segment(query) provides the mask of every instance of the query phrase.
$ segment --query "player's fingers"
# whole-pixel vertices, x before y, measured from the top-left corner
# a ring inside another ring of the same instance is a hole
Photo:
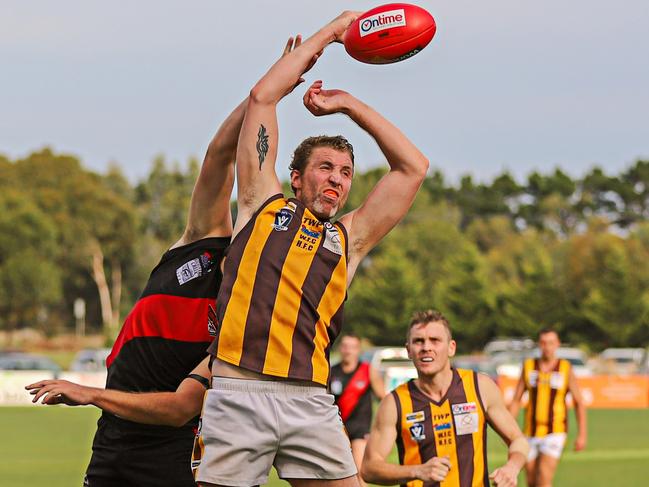
[[[35,403],[38,402],[41,397],[46,394],[55,387],[54,385],[50,384],[43,387],[35,393],[34,397],[31,401]]]
[[[291,35],[291,37],[289,37],[287,41],[283,51],[282,56],[284,56],[291,52],[291,51],[293,48],[294,43],[294,39]]]
[[[25,389],[29,390],[30,389],[40,388],[49,383],[54,382],[51,380],[45,380],[37,382],[25,386]]]
[[[297,34],[295,40],[293,48],[296,48],[300,46],[302,42],[302,38],[301,34]]]

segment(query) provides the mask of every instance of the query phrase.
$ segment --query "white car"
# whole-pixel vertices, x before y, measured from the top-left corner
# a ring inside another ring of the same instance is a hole
[[[606,372],[621,373],[638,373],[642,367],[646,351],[642,348],[608,348],[601,352],[598,358],[601,366]]]
[[[409,358],[405,347],[377,347],[364,352],[361,360],[370,362],[371,366],[376,370],[378,370],[385,384],[386,391],[391,391],[399,385],[409,380],[417,377],[416,369]]]

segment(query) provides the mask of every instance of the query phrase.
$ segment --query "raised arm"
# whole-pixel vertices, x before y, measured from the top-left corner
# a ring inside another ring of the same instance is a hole
[[[570,369],[569,382],[569,391],[572,396],[577,422],[578,433],[574,445],[574,451],[580,451],[586,447],[587,439],[587,419],[586,406],[574,372]]]
[[[42,399],[42,403],[47,405],[64,404],[72,406],[87,405],[93,405],[105,411],[125,419],[139,423],[168,425],[179,427],[185,424],[200,413],[202,405],[203,396],[210,377],[210,371],[208,367],[208,357],[192,371],[192,373],[179,386],[175,392],[136,393],[84,386],[63,380],[47,380],[28,385],[26,389],[34,395],[33,402],[35,403]]]
[[[288,94],[300,80],[303,74],[310,69],[326,46],[332,42],[342,40],[345,30],[359,14],[352,12],[344,12],[288,54],[277,61],[251,90],[246,113],[240,135],[236,157],[237,161],[237,191],[238,213],[234,231],[235,236],[254,213],[269,196],[281,192],[281,185],[275,171],[278,140],[278,126],[276,112],[276,106],[282,98]]]
[[[234,165],[238,141],[248,102],[246,97],[223,122],[210,142],[198,177],[193,190],[190,205],[186,228],[179,241],[175,243],[173,247],[184,245],[205,237],[231,236],[232,232],[232,221],[230,209],[230,202],[234,181]],[[294,47],[299,46],[301,39],[299,35],[295,38],[289,37],[283,51],[282,57],[290,53]]]
[[[517,476],[526,463],[529,446],[516,421],[506,407],[500,390],[490,378],[483,374],[478,374],[478,383],[488,422],[508,446],[508,461],[502,466],[491,473],[490,477],[497,487],[515,487],[517,483]]]
[[[389,463],[387,459],[395,443],[397,435],[397,407],[393,396],[389,393],[381,402],[368,440],[361,468],[361,476],[366,482],[384,485],[404,484],[413,480],[434,481],[443,481],[450,469],[450,460],[445,457],[434,457],[424,464],[418,465],[400,465]]]
[[[310,112],[317,116],[335,113],[345,113],[360,127],[374,138],[387,160],[391,170],[377,184],[360,207],[345,215],[340,220],[348,230],[350,255],[348,269],[348,275],[350,280],[360,260],[404,217],[414,200],[415,196],[425,177],[428,169],[428,160],[419,150],[400,130],[371,107],[344,91],[322,89],[322,82],[318,81],[311,86],[304,98],[305,105]]]

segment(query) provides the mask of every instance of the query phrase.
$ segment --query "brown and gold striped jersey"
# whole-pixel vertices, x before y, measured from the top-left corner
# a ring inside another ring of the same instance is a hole
[[[528,404],[525,416],[525,434],[530,437],[542,437],[551,433],[562,433],[567,432],[567,413],[566,396],[568,389],[571,364],[568,360],[562,359],[558,360],[553,370],[549,372],[540,372],[538,359],[528,359],[524,361],[523,372],[524,380],[528,395]]]
[[[392,393],[396,401],[398,418],[397,431],[397,445],[400,463],[404,465],[414,465],[421,464],[434,457],[449,456],[452,467],[443,482],[425,482],[418,480],[408,482],[406,487],[489,487],[486,442],[486,423],[484,407],[479,392],[477,375],[473,370],[453,369],[452,383],[444,398],[439,403],[433,400],[422,392],[412,380],[397,387]]]
[[[235,238],[229,248],[225,262],[224,276],[217,300],[217,327],[215,340],[209,348],[210,353],[224,361],[255,372],[286,378],[311,381],[326,385],[328,380],[330,346],[340,331],[347,284],[347,234],[342,224],[319,221],[299,200],[278,194],[267,200]]]

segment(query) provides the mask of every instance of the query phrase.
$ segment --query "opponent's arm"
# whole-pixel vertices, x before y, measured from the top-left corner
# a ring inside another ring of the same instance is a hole
[[[580,451],[586,447],[587,439],[587,419],[586,406],[576,378],[571,368],[569,376],[569,391],[572,396],[576,417],[577,418],[578,432],[574,445],[574,451]]]
[[[278,128],[276,112],[276,105],[300,81],[301,77],[315,62],[322,51],[329,43],[342,40],[345,30],[359,14],[352,12],[344,12],[288,54],[277,61],[251,90],[246,113],[240,134],[236,157],[237,161],[237,191],[238,213],[234,231],[235,236],[265,200],[272,195],[281,192],[281,185],[275,171],[278,140]]]
[[[36,403],[42,398],[42,403],[47,405],[64,404],[72,406],[85,405],[93,405],[107,412],[131,421],[147,424],[159,424],[180,427],[199,414],[201,410],[203,398],[206,388],[204,383],[188,376],[179,386],[175,392],[135,393],[84,386],[63,380],[46,380],[25,386],[34,396],[32,402]],[[209,381],[210,375],[208,364],[208,357],[191,372]]]
[[[174,244],[172,248],[187,244],[202,238],[213,236],[230,236],[232,232],[232,221],[230,209],[230,202],[234,181],[234,165],[238,141],[248,102],[246,97],[223,122],[210,142],[198,177],[193,189],[186,228],[180,240]],[[285,45],[282,57],[289,53],[300,44],[302,38],[298,35],[295,39],[291,36]]]
[[[374,395],[381,401],[386,395],[385,385],[383,379],[376,368],[370,365],[370,375],[369,373],[370,381],[370,385],[372,389]]]
[[[511,415],[516,419],[518,415],[520,408],[522,397],[525,391],[524,369],[523,369],[520,377],[515,389],[514,395],[512,400],[508,408]]]
[[[397,435],[396,427],[397,423],[397,409],[394,397],[390,393],[381,402],[369,437],[361,467],[361,476],[366,482],[384,485],[404,484],[412,480],[435,481],[443,481],[451,467],[448,457],[434,457],[424,464],[418,465],[398,465],[387,462],[387,458],[393,448]]]
[[[346,92],[339,90],[322,90],[322,81],[318,81],[310,87],[304,98],[305,107],[313,114],[319,116],[334,113],[345,113],[360,127],[374,138],[387,160],[391,170],[377,184],[360,207],[344,216],[340,220],[348,231],[350,243],[349,248],[350,254],[348,268],[348,277],[350,281],[359,262],[405,215],[412,204],[416,194],[426,175],[429,163],[427,159],[419,150],[400,130],[371,107]]]
[[[515,487],[517,483],[517,476],[526,463],[529,446],[516,421],[506,407],[499,388],[490,378],[483,374],[478,374],[478,383],[481,396],[484,405],[487,420],[508,446],[508,461],[501,467],[496,469],[491,473],[490,478],[496,486]]]

